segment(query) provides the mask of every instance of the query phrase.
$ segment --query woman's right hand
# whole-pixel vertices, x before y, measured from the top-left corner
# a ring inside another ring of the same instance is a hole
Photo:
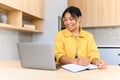
[[[81,57],[77,59],[76,58],[77,64],[84,66],[86,66],[90,64],[90,62],[88,58],[84,57]]]

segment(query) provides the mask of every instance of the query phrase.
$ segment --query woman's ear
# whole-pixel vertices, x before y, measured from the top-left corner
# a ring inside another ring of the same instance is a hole
[[[78,17],[77,24],[77,26],[80,26],[81,21],[82,17],[80,17],[82,16]]]
[[[80,15],[78,19],[79,23],[80,23],[82,18]]]

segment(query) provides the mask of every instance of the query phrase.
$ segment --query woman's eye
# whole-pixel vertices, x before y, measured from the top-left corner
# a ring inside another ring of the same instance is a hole
[[[68,19],[63,18],[63,22],[65,22],[69,20],[71,21],[75,19],[72,17],[71,17]]]
[[[70,20],[73,20],[75,18],[71,17],[70,16]]]
[[[63,22],[66,22],[68,20],[64,19],[63,18]]]

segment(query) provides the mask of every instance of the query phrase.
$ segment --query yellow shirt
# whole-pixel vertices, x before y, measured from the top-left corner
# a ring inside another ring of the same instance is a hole
[[[81,29],[81,30],[79,35],[76,39],[69,30],[65,29],[63,30],[62,30],[58,32],[57,32],[56,36],[55,41],[54,51],[56,59],[56,63],[59,64],[59,60],[62,55],[63,57],[63,55],[68,57],[75,58],[75,57],[77,53],[78,58],[81,57],[86,57],[90,59],[90,61],[95,58],[99,58],[98,59],[100,58],[99,52],[94,39],[92,34],[88,32]]]

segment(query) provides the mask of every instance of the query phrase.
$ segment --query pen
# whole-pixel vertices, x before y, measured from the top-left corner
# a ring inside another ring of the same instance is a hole
[[[75,58],[78,58],[78,51],[76,46],[76,53]]]

